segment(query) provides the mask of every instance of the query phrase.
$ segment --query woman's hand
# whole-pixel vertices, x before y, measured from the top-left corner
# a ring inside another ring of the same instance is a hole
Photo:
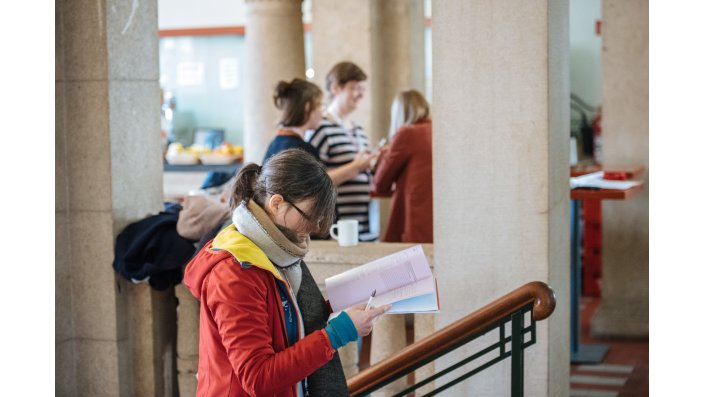
[[[376,160],[378,156],[378,154],[370,152],[366,150],[361,150],[356,155],[352,162],[355,166],[359,173],[360,172],[370,169],[372,165]]]
[[[377,154],[376,158],[372,161],[371,165],[371,169],[373,173],[375,172],[378,165],[381,159],[389,150],[390,146],[387,144],[383,146],[379,148],[378,147],[376,154]]]
[[[352,321],[360,337],[368,335],[372,329],[374,321],[376,318],[390,309],[392,305],[385,305],[378,307],[376,307],[365,310],[365,304],[359,304],[345,310]]]

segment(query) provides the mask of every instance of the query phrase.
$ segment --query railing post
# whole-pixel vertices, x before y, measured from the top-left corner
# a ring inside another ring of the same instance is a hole
[[[515,312],[511,317],[512,324],[511,347],[511,393],[512,397],[523,397],[523,318],[524,314],[523,311]]]

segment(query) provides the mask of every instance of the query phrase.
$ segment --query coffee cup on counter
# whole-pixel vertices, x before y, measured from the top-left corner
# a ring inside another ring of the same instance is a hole
[[[339,220],[339,221],[331,226],[330,230],[330,234],[333,239],[337,240],[341,247],[353,246],[357,245],[359,241],[358,220],[352,219]]]

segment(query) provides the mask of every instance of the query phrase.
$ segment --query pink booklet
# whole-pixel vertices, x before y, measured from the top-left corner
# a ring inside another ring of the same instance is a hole
[[[327,293],[333,312],[338,312],[356,304],[367,303],[375,290],[376,293],[371,303],[372,307],[388,304],[392,304],[392,308],[386,314],[419,313],[434,313],[439,311],[439,304],[436,280],[431,271],[430,266],[420,244],[381,258],[334,276],[327,278],[325,282]]]

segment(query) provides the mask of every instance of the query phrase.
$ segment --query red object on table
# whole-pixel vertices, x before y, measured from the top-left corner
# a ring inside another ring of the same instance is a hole
[[[627,172],[613,171],[604,171],[603,178],[606,180],[625,180],[629,179]]]

